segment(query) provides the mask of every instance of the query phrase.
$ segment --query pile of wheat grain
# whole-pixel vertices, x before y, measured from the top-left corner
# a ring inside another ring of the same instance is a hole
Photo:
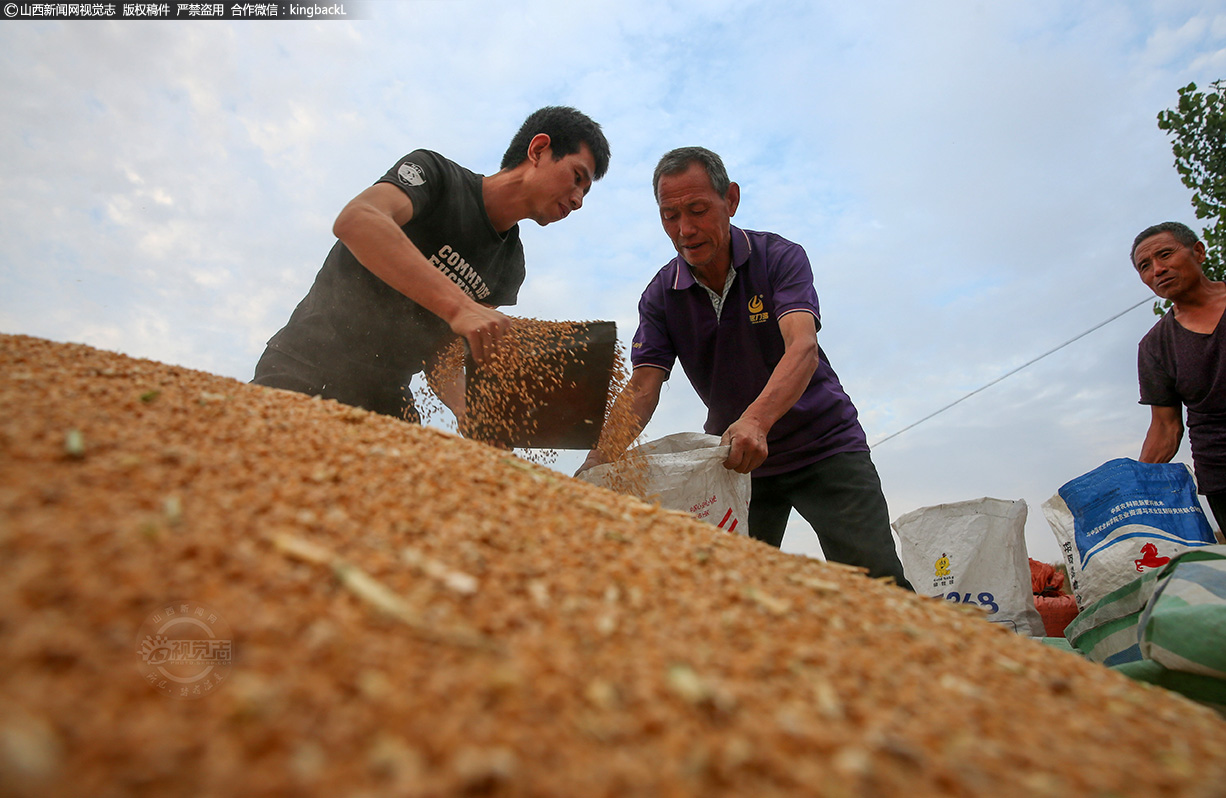
[[[0,335],[0,793],[11,795],[630,796],[1221,796],[1226,782],[1226,723],[1205,708],[987,624],[969,611],[911,594],[851,570],[796,556],[586,484],[480,444],[329,402],[79,346]],[[151,623],[180,607],[204,607],[224,622],[229,664],[211,673],[203,695],[178,698],[150,677]]]

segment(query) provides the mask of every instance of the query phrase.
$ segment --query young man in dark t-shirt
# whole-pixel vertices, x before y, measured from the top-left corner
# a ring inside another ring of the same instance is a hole
[[[307,296],[298,305],[285,327],[273,336],[256,367],[253,383],[325,397],[385,414],[417,420],[408,383],[454,335],[465,339],[478,362],[493,352],[510,326],[510,320],[495,308],[515,304],[526,271],[517,222],[528,218],[543,226],[559,220],[580,208],[591,185],[608,171],[609,147],[599,125],[572,107],[546,107],[528,117],[508,147],[497,174],[480,176],[432,151],[418,149],[401,159],[379,180],[345,205],[332,227],[337,239]]]
[[[1222,329],[1226,300],[1226,283],[1211,281],[1204,273],[1205,248],[1191,228],[1176,222],[1166,222],[1146,229],[1134,239],[1131,259],[1142,281],[1161,298],[1171,300],[1173,306],[1142,339],[1137,353],[1141,403],[1151,405],[1151,421],[1139,458],[1141,462],[1169,462],[1177,453],[1183,433],[1182,407],[1187,407],[1187,424],[1198,490],[1205,495],[1220,530],[1226,520],[1226,329]]]

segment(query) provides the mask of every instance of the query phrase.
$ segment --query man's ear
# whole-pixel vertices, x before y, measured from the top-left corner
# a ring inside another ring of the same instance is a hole
[[[740,193],[739,186],[736,182],[731,182],[725,198],[728,204],[729,214],[730,217],[734,216],[739,204]]]
[[[1204,243],[1198,240],[1193,246],[1192,250],[1199,264],[1203,265],[1206,258],[1206,249]]]
[[[537,133],[530,141],[527,152],[527,160],[534,166],[538,164],[542,155],[545,151],[550,149],[551,141],[549,134]]]

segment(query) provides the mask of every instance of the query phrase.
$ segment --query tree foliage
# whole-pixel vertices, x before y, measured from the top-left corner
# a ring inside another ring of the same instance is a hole
[[[1194,82],[1180,89],[1177,108],[1158,113],[1158,127],[1171,136],[1176,168],[1184,185],[1193,191],[1192,203],[1197,218],[1203,222],[1202,240],[1207,252],[1204,270],[1209,279],[1221,281],[1226,277],[1226,199],[1226,80],[1216,80],[1204,91],[1199,91]],[[1170,305],[1166,301],[1155,306],[1155,313],[1162,313]]]

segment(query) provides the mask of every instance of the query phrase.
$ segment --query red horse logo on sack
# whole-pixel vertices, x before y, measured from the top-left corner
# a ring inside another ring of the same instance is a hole
[[[1157,568],[1169,563],[1171,558],[1159,556],[1157,546],[1151,542],[1143,545],[1141,549],[1142,557],[1133,561],[1137,572],[1142,572],[1144,568]]]

